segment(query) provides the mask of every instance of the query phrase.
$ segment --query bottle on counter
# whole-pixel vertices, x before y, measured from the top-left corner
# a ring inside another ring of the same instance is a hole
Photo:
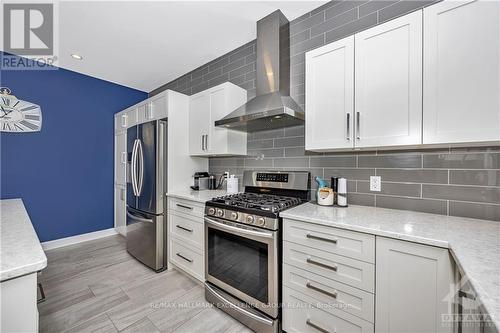
[[[331,177],[331,187],[333,191],[334,197],[334,204],[337,204],[337,200],[338,184],[338,177],[334,176],[335,177]]]
[[[338,179],[337,198],[337,205],[340,207],[347,207],[347,182],[346,178],[340,178]]]

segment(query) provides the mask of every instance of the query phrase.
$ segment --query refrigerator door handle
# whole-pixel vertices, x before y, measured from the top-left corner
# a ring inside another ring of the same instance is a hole
[[[133,192],[134,196],[138,196],[137,183],[137,144],[138,140],[136,139],[134,142],[132,150],[131,164],[130,168],[131,172],[131,180]]]
[[[143,148],[141,140],[138,140],[138,149],[139,155],[138,153],[139,159],[139,172],[138,183],[137,188],[138,186],[138,196],[140,196],[142,192],[143,185],[144,179],[144,157]]]

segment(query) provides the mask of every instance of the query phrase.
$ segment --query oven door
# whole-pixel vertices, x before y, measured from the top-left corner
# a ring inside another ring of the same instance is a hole
[[[278,318],[278,287],[278,232],[261,229],[215,218],[205,217],[205,276],[207,281],[274,318]]]

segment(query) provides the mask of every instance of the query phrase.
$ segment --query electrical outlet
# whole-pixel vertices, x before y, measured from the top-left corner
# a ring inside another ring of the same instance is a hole
[[[380,192],[381,190],[381,177],[379,176],[370,176],[370,191],[376,191]]]

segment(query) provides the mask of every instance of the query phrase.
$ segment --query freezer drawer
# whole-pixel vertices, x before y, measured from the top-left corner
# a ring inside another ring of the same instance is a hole
[[[126,221],[127,247],[127,251],[133,256],[144,264],[157,271],[162,270],[166,268],[166,227],[164,215],[154,215],[142,212],[127,206]]]

